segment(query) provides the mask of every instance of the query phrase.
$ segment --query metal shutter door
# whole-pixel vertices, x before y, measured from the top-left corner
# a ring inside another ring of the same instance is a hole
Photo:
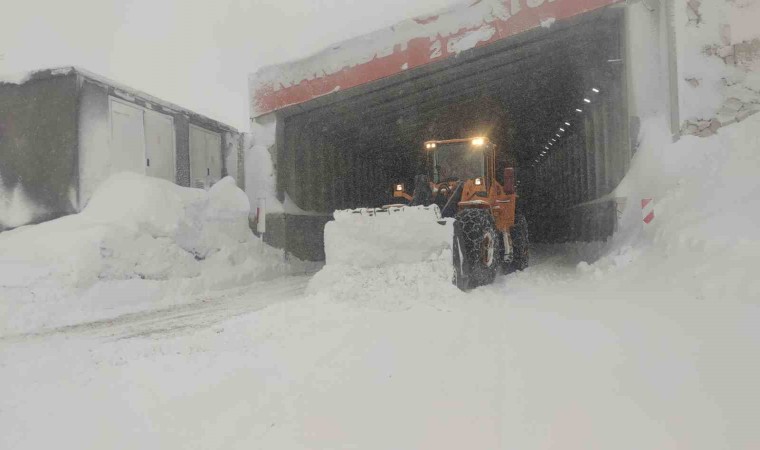
[[[169,116],[153,111],[145,111],[145,129],[146,143],[147,175],[165,179],[172,182],[176,181],[175,158],[175,135],[173,118]]]
[[[145,137],[143,119],[143,110],[112,99],[110,103],[111,109],[111,153],[110,170],[111,174],[125,171],[129,171],[145,175]]]
[[[211,184],[221,179],[222,168],[221,157],[221,149],[222,143],[220,134],[208,132],[206,136],[207,162],[208,172],[211,179]]]
[[[191,174],[191,182],[193,187],[208,187],[221,178],[221,137],[218,133],[214,133],[194,125],[190,125],[190,152]]]

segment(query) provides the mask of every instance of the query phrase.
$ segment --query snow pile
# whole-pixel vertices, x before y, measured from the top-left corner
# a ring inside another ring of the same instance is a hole
[[[245,135],[245,155],[244,159],[246,180],[245,181],[245,188],[251,205],[258,205],[263,198],[268,213],[283,213],[283,206],[276,197],[276,184],[275,171],[272,156],[268,149],[274,145],[276,134],[276,123],[274,119],[270,119],[268,123],[251,122],[251,134]]]
[[[708,138],[686,136],[676,143],[665,145],[667,132],[654,121],[645,124],[645,138],[627,176],[618,188],[615,194],[629,198],[628,215],[623,223],[624,227],[612,243],[615,249],[612,256],[625,251],[642,251],[647,267],[641,267],[650,279],[661,281],[666,286],[681,286],[696,298],[760,299],[760,283],[751,270],[760,251],[760,183],[757,175],[760,171],[760,156],[756,153],[760,145],[760,117],[753,116],[745,121],[722,129],[715,135]],[[654,198],[656,219],[650,226],[642,227],[638,201],[643,198]]]
[[[124,172],[109,178],[95,193],[83,212],[41,224],[23,227],[0,234],[0,305],[10,322],[5,326],[15,329],[62,323],[53,316],[59,307],[77,311],[76,302],[101,302],[85,313],[89,320],[161,304],[191,301],[191,295],[237,287],[304,269],[285,260],[283,252],[264,245],[253,236],[248,226],[249,202],[230,176],[220,181],[208,191],[180,187],[164,180]],[[133,291],[134,301],[122,298],[125,289]],[[171,294],[178,298],[164,299],[162,294]]]
[[[0,85],[5,84],[11,84],[20,85],[26,83],[30,79],[34,72],[15,72],[13,73],[6,73],[0,74]]]
[[[325,229],[325,252],[327,265],[347,265],[368,268],[397,264],[410,263],[433,259],[451,247],[453,232],[452,219],[441,220],[438,207],[434,205],[430,207],[419,206],[381,209],[340,210],[334,213],[335,220],[327,223]]]
[[[2,177],[0,177],[0,231],[4,228],[14,228],[30,222],[36,218],[44,214],[45,211],[28,197],[21,184],[17,184],[13,189],[7,190],[3,187]]]
[[[335,220],[327,223],[325,229],[325,244],[326,266],[310,281],[309,288],[310,293],[329,295],[332,299],[344,299],[377,304],[385,308],[439,298],[442,292],[457,293],[451,282],[453,273],[451,247],[453,232],[453,219],[441,220],[439,209],[435,205],[431,207],[418,206],[397,208],[343,210],[334,212]]]
[[[305,210],[297,205],[285,192],[282,203],[278,198],[277,193],[275,171],[272,155],[269,150],[275,143],[276,119],[270,117],[252,122],[252,133],[247,135],[244,143],[245,155],[244,159],[246,180],[245,189],[251,205],[260,205],[262,200],[267,214],[281,214],[318,216],[323,214]]]
[[[518,290],[527,285],[534,286],[540,277],[546,284],[569,283],[568,292],[578,289],[589,290],[593,286],[594,295],[629,292],[643,300],[683,300],[712,303],[718,301],[732,304],[757,301],[760,296],[760,282],[753,271],[760,248],[760,156],[756,151],[760,146],[760,116],[755,115],[740,123],[721,128],[716,135],[705,138],[686,136],[672,144],[665,119],[657,118],[644,121],[642,142],[628,173],[613,195],[626,200],[618,231],[607,243],[571,244],[541,250],[561,260],[558,265],[571,268],[565,273],[543,273],[543,269],[534,268],[505,280],[506,285]],[[655,220],[647,226],[642,222],[641,199],[654,198]]]
[[[426,304],[437,308],[446,305],[450,300],[459,298],[464,294],[452,284],[453,271],[451,250],[447,249],[425,261],[413,263],[401,263],[371,268],[366,268],[353,265],[327,265],[314,275],[309,282],[307,292],[318,298],[364,306],[372,309],[389,310],[407,309],[420,304]]]

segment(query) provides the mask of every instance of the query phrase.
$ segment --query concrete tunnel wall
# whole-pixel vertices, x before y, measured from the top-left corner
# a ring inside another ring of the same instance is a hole
[[[304,259],[322,259],[322,229],[335,209],[385,205],[390,200],[391,184],[402,181],[410,185],[415,174],[425,172],[425,156],[421,144],[427,139],[441,139],[486,134],[503,150],[498,173],[507,165],[516,167],[522,200],[520,208],[529,218],[533,240],[544,242],[604,239],[615,230],[615,202],[605,198],[626,173],[631,156],[631,144],[626,71],[625,8],[611,7],[555,24],[550,30],[538,29],[484,47],[468,50],[452,60],[435,63],[363,86],[323,97],[272,113],[276,120],[276,139],[271,151],[275,162],[277,191],[280,202],[287,196],[301,209],[322,214],[309,216],[278,214],[268,217],[268,241]],[[541,165],[533,161],[560,124],[581,104],[593,86],[601,89],[588,109],[575,118],[566,138]]]

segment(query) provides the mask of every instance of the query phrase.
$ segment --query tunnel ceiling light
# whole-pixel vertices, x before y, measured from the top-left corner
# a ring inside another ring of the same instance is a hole
[[[549,147],[547,146],[543,147],[547,150],[549,150]]]
[[[556,139],[552,139],[552,141],[551,139],[552,143],[556,143]]]
[[[596,88],[592,88],[592,90],[594,93],[598,93],[600,92],[599,89]]]
[[[565,122],[565,125],[569,127],[570,125],[570,123],[569,122]]]
[[[582,109],[576,108],[576,110],[578,113],[582,113],[583,111]]]
[[[557,137],[561,137],[561,136],[558,132],[556,135]]]
[[[591,100],[587,98],[584,98],[584,102],[587,103],[591,103]]]
[[[565,132],[565,129],[560,127],[559,129],[561,132]]]

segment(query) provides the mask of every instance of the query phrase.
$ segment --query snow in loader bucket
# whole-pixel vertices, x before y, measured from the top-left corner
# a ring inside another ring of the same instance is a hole
[[[444,252],[450,255],[453,238],[453,219],[442,219],[438,205],[422,206],[410,206],[393,205],[380,208],[366,208],[334,211],[335,220],[327,223],[324,234],[326,265],[345,265],[366,268],[373,268],[401,264],[410,264],[440,259]]]

